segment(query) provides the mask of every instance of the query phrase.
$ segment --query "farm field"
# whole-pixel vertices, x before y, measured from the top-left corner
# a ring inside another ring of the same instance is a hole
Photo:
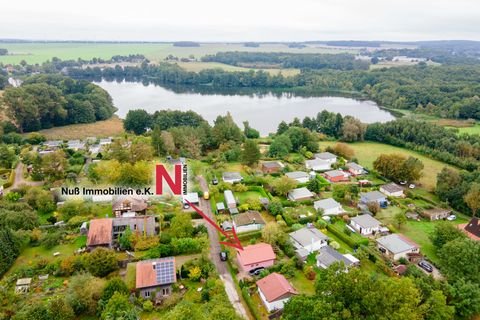
[[[171,54],[180,58],[193,55],[196,59],[208,54],[214,54],[221,51],[241,51],[264,52],[282,52],[305,53],[334,53],[349,52],[354,53],[358,50],[317,46],[312,46],[301,49],[295,48],[290,48],[284,44],[263,44],[256,48],[250,47],[246,47],[241,43],[204,43],[199,47],[175,47],[170,43],[1,43],[0,47],[7,49],[12,55],[0,56],[0,62],[16,64],[23,60],[29,63],[41,63],[54,57],[62,59],[90,59],[95,57],[104,58],[110,58],[114,55],[143,54],[149,59],[154,62],[162,61],[166,57]]]
[[[192,62],[178,62],[174,62],[182,68],[188,71],[197,72],[207,69],[213,69],[218,68],[222,69],[226,71],[243,71],[243,72],[251,70],[261,70],[259,69],[254,69],[242,67],[234,66],[216,62],[202,62],[198,61]],[[284,69],[273,68],[271,69],[261,69],[270,74],[275,75],[280,73],[285,76],[293,76],[299,74],[301,70],[292,68]]]
[[[429,190],[433,190],[436,184],[436,175],[446,166],[455,169],[455,167],[436,160],[432,159],[413,151],[385,144],[373,142],[361,142],[357,143],[353,143],[348,145],[353,148],[355,152],[355,158],[357,158],[360,164],[368,168],[372,168],[375,160],[380,154],[397,153],[415,157],[422,161],[424,165],[423,175],[420,179],[420,184]],[[320,147],[323,149],[336,143],[337,142],[324,141],[320,143]]]

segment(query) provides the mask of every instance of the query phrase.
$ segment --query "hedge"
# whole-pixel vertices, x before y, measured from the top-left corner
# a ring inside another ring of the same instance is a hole
[[[11,170],[10,176],[8,180],[3,186],[5,189],[8,188],[14,184],[15,178],[15,170]]]
[[[255,306],[254,305],[254,304],[246,287],[245,287],[241,289],[242,295],[251,313],[256,320],[261,319]]]
[[[264,197],[269,199],[270,201],[272,198],[272,196],[266,192],[264,188],[261,186],[248,186],[248,191],[254,191],[259,193]]]
[[[361,238],[363,239],[357,241],[348,235],[343,232],[343,230],[339,230],[335,225],[329,224],[328,224],[326,228],[329,231],[339,238],[348,245],[353,248],[358,247],[362,245],[368,245],[369,243],[368,239],[364,238]]]

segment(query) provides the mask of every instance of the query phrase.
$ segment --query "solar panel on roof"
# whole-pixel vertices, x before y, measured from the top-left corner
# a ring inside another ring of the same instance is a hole
[[[159,285],[172,283],[175,282],[175,270],[174,261],[169,260],[171,261],[160,261],[156,263],[156,280]]]

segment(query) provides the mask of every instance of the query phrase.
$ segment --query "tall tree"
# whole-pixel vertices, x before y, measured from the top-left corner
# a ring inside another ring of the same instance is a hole
[[[244,144],[244,147],[242,153],[242,162],[250,166],[256,164],[259,160],[261,156],[261,154],[258,146],[256,142],[253,140],[248,139]]]

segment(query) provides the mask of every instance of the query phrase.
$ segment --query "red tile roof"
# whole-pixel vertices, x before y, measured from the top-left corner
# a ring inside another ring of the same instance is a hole
[[[106,218],[101,219],[95,219],[90,221],[90,223],[87,240],[87,246],[91,246],[106,245],[111,243],[112,239],[112,230],[113,226],[112,219]]]
[[[175,257],[166,257],[166,258],[147,260],[141,261],[136,264],[136,289],[142,288],[151,287],[170,284],[176,282],[176,278]]]
[[[297,291],[294,289],[283,275],[277,273],[273,273],[263,278],[256,282],[258,287],[261,291],[265,297],[268,302],[272,302],[283,298],[287,295],[297,294]]]
[[[248,265],[262,262],[270,260],[275,260],[276,256],[270,244],[262,243],[253,245],[247,246],[242,250],[237,250],[238,254],[238,258],[243,265]]]

